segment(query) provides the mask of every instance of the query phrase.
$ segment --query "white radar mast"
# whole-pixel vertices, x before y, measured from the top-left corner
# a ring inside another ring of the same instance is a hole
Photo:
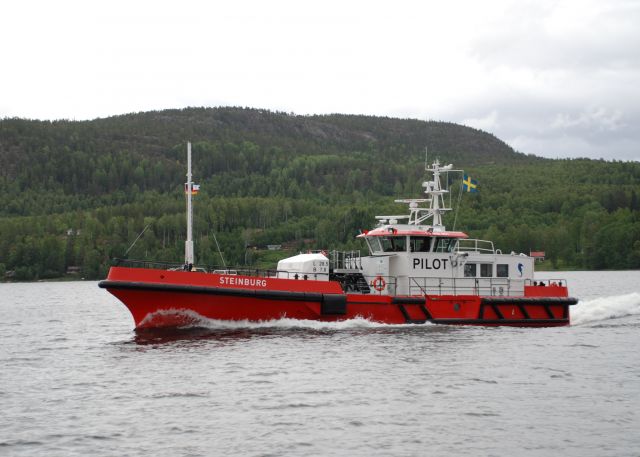
[[[427,151],[425,147],[425,171],[433,173],[433,180],[423,182],[422,186],[427,197],[418,199],[405,199],[393,200],[397,203],[407,203],[409,206],[410,214],[407,216],[376,216],[382,225],[389,221],[400,219],[408,219],[408,225],[420,225],[427,219],[432,218],[432,224],[429,228],[435,232],[446,231],[442,221],[442,215],[447,211],[453,209],[445,205],[444,197],[449,191],[441,187],[440,176],[443,172],[448,174],[450,172],[462,172],[462,170],[454,170],[452,164],[441,166],[438,159],[434,160],[430,168],[427,164]],[[419,205],[426,202],[429,206],[425,208]]]

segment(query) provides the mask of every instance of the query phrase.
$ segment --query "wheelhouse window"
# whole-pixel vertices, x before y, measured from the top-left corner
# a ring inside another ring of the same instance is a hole
[[[410,248],[411,252],[430,252],[431,248],[432,237],[410,237]]]
[[[381,241],[384,252],[402,252],[406,251],[406,236],[398,236],[396,237],[381,237]]]
[[[454,248],[456,243],[456,239],[452,238],[437,238],[437,240],[434,251],[437,252],[451,252]]]
[[[480,264],[480,276],[483,277],[492,277],[493,264]]]
[[[368,245],[371,253],[380,252],[382,251],[382,247],[380,241],[378,237],[368,237],[370,238],[365,238]]]
[[[509,265],[507,264],[497,264],[496,267],[496,276],[499,277],[509,277]]]
[[[474,263],[466,263],[464,266],[464,276],[467,277],[476,277],[477,269],[477,265]]]

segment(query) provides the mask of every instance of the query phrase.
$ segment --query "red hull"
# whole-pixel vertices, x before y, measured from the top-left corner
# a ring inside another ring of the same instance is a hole
[[[268,278],[152,269],[112,267],[106,280],[99,283],[125,304],[131,313],[138,329],[189,325],[197,324],[200,319],[264,321],[288,318],[305,320],[336,321],[358,318],[389,324],[422,323],[426,322],[465,325],[502,325],[535,327],[569,325],[569,307],[577,301],[567,297],[567,287],[526,287],[524,297],[481,297],[473,295],[403,296],[344,294],[338,282]]]

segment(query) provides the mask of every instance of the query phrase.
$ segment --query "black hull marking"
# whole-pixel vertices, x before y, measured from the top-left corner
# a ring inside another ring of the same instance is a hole
[[[426,300],[425,297],[392,297],[391,303],[396,304],[416,304],[420,305],[420,304],[424,305]]]
[[[565,325],[569,324],[569,319],[434,319],[430,321],[435,324],[458,325],[495,325],[506,326],[510,325],[527,326],[561,325]]]
[[[481,297],[481,303],[486,304],[491,304],[532,305],[574,305],[578,303],[578,299],[571,297]]]
[[[136,282],[112,281],[104,280],[99,283],[99,287],[109,289],[152,291],[153,292],[172,292],[209,295],[232,296],[273,300],[299,301],[316,302],[323,302],[323,295],[338,295],[307,292],[274,291],[266,290],[259,290],[239,289],[199,286],[167,284],[140,283]]]

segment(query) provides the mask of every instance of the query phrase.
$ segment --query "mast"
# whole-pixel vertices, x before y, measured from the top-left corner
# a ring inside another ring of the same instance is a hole
[[[455,172],[462,172],[462,170],[454,170],[452,164],[441,166],[437,158],[430,167],[427,164],[427,151],[425,148],[425,170],[433,174],[433,179],[430,181],[424,181],[422,184],[426,198],[413,199],[399,199],[394,201],[398,203],[409,203],[410,214],[407,216],[376,216],[380,225],[384,225],[388,221],[392,224],[398,223],[391,220],[408,219],[408,225],[421,225],[427,218],[432,218],[431,230],[438,232],[445,231],[442,219],[442,215],[447,211],[452,210],[445,203],[444,197],[449,191],[443,188],[440,181],[440,175],[444,173]],[[421,202],[430,205],[427,207],[420,207]]]
[[[194,263],[193,240],[193,222],[192,199],[192,190],[193,186],[191,168],[191,143],[187,143],[188,166],[187,175],[187,181],[185,185],[187,202],[187,238],[185,242],[185,265],[191,265]]]
[[[450,210],[444,204],[443,194],[449,192],[442,189],[440,181],[440,174],[441,170],[447,170],[453,168],[449,165],[444,167],[440,167],[439,161],[436,159],[431,168],[427,168],[427,171],[431,171],[433,174],[433,181],[423,183],[423,187],[425,187],[425,193],[431,196],[431,203],[432,225],[434,229],[439,229],[444,230],[444,226],[442,224],[442,212]],[[440,204],[442,201],[442,207]]]

